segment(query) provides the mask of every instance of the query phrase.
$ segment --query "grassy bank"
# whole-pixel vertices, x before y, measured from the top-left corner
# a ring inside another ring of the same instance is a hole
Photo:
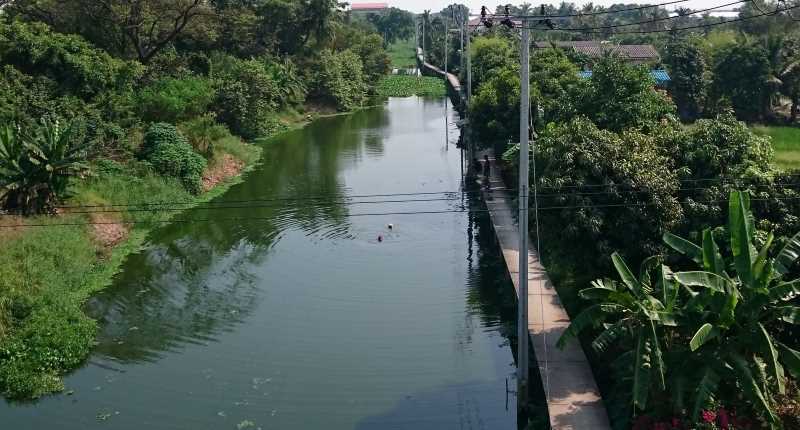
[[[407,40],[403,41],[398,41],[390,45],[387,50],[387,54],[391,61],[392,68],[415,68],[416,66],[415,49],[413,40]]]
[[[754,126],[752,130],[761,135],[771,136],[775,155],[775,164],[782,169],[787,170],[800,169],[800,128],[796,127],[776,126]]]
[[[446,96],[446,89],[444,81],[439,78],[423,76],[421,77],[397,75],[392,75],[384,78],[378,85],[378,91],[379,95],[389,97],[404,97],[419,96],[442,97]]]
[[[90,296],[108,286],[127,255],[140,249],[150,231],[174,214],[123,211],[98,214],[78,214],[69,212],[85,212],[86,208],[75,209],[63,208],[59,216],[42,216],[23,219],[19,217],[0,217],[4,225],[39,225],[27,227],[0,229],[0,386],[5,397],[13,399],[30,399],[63,389],[62,376],[82,363],[91,352],[97,328],[96,322],[84,314],[81,307]],[[219,182],[208,192],[195,196],[186,191],[178,179],[163,177],[156,174],[144,163],[133,160],[122,163],[106,160],[95,162],[90,176],[75,182],[71,188],[72,196],[64,206],[93,205],[122,207],[143,202],[161,203],[187,202],[186,207],[209,200],[223,192],[240,178],[235,174],[254,166],[260,156],[261,149],[231,136],[215,142],[215,155],[209,162],[208,170],[218,169],[221,164],[235,159],[237,170]]]

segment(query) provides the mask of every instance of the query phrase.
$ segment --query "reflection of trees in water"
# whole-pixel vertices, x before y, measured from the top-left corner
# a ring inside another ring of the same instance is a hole
[[[219,210],[193,210],[177,216],[181,219],[211,219],[211,222],[175,223],[153,232],[148,250],[129,257],[115,282],[116,286],[95,297],[87,306],[89,313],[100,319],[102,329],[98,338],[97,353],[125,362],[156,361],[163,352],[179,349],[188,344],[212,341],[221,333],[231,329],[256,308],[259,292],[246,268],[264,258],[285,229],[299,229],[310,235],[346,235],[348,230],[346,191],[340,174],[367,143],[356,131],[385,126],[388,118],[384,110],[379,108],[344,117],[326,119],[265,145],[263,164],[247,176],[246,181],[233,187],[223,196],[210,204],[247,207]],[[325,200],[283,200],[314,196]],[[369,144],[382,146],[382,139]],[[248,203],[229,203],[244,200]]]
[[[97,353],[125,362],[153,361],[159,358],[162,352],[180,349],[186,344],[199,344],[213,340],[219,333],[229,330],[255,309],[258,295],[254,277],[245,271],[250,261],[250,249],[246,245],[230,250],[227,256],[217,255],[208,244],[198,240],[187,239],[153,247],[144,253],[131,256],[126,263],[126,269],[116,281],[117,286],[92,299],[87,306],[90,314],[99,317],[102,328],[98,337]]]
[[[472,283],[468,291],[467,299],[472,311],[480,317],[484,325],[488,327],[496,327],[503,337],[512,341],[516,342],[516,300],[514,288],[508,272],[488,215],[485,211],[476,213],[469,213],[468,244],[470,279]],[[478,194],[470,194],[468,203],[471,210],[486,210]]]

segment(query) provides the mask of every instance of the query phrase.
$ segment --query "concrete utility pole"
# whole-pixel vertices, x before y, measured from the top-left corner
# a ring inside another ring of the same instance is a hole
[[[519,209],[519,287],[518,314],[518,403],[521,408],[526,408],[528,401],[529,377],[529,354],[528,319],[528,243],[529,187],[529,134],[530,100],[529,76],[530,68],[530,32],[527,19],[522,19],[521,58],[520,144],[519,165],[519,197],[518,201]]]
[[[446,92],[447,94],[448,81],[449,83],[448,74],[448,45],[449,31],[447,18],[445,16],[444,21],[445,38],[444,39],[444,77]],[[445,148],[447,151],[449,144],[449,102],[446,94],[445,101],[445,127],[446,135]]]
[[[467,84],[466,95],[468,103],[471,99],[472,95],[472,81],[471,58],[471,32],[469,28],[469,20],[465,25],[467,30],[466,33],[466,72]]]

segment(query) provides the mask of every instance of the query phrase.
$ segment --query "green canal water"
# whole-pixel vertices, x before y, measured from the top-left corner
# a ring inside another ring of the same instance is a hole
[[[129,257],[111,287],[86,305],[102,326],[96,350],[85,366],[66,378],[68,392],[28,404],[0,405],[1,429],[284,429],[367,430],[516,429],[516,403],[506,386],[515,387],[512,352],[515,306],[512,287],[484,212],[379,216],[362,214],[480,209],[480,203],[468,194],[431,194],[397,197],[357,197],[372,194],[454,192],[462,189],[460,154],[455,145],[445,145],[444,100],[391,99],[383,106],[351,115],[320,120],[310,126],[265,143],[265,160],[240,183],[210,204],[227,206],[225,210],[194,210],[181,216],[205,221],[170,225],[153,232],[144,251]],[[429,200],[392,202],[386,200]]]

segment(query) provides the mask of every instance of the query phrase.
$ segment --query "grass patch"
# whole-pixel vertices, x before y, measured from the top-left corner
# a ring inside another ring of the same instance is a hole
[[[90,225],[72,226],[31,227],[0,237],[0,371],[0,390],[5,397],[12,399],[31,399],[63,389],[62,376],[82,364],[93,348],[97,327],[97,323],[83,313],[82,306],[90,296],[108,286],[127,255],[140,249],[149,231],[177,213],[143,211],[114,213],[112,218],[137,223],[128,226],[127,239],[110,250],[96,240]],[[158,176],[144,162],[132,161],[123,164],[108,160],[100,160],[94,164],[92,175],[74,184],[67,205],[132,205],[144,203],[168,203],[171,208],[177,202],[195,204],[207,201],[225,191],[235,180],[230,180],[203,195],[195,196],[186,191],[178,179]],[[214,143],[218,156],[228,153],[251,166],[258,160],[262,148],[242,142],[237,138],[226,138]],[[75,213],[57,217],[41,216],[24,219],[13,217],[15,224],[48,224],[87,223],[92,215]]]
[[[405,40],[403,41],[398,41],[390,45],[387,50],[387,54],[391,61],[392,68],[416,68],[416,56],[414,42],[413,40]]]
[[[383,77],[377,88],[379,95],[387,97],[404,97],[419,96],[442,97],[446,96],[446,89],[444,81],[441,78],[421,76],[423,77],[397,75]]]
[[[800,169],[800,127],[774,126],[752,126],[753,131],[758,134],[771,137],[774,151],[775,151],[775,164],[780,168],[786,170],[793,170]]]

